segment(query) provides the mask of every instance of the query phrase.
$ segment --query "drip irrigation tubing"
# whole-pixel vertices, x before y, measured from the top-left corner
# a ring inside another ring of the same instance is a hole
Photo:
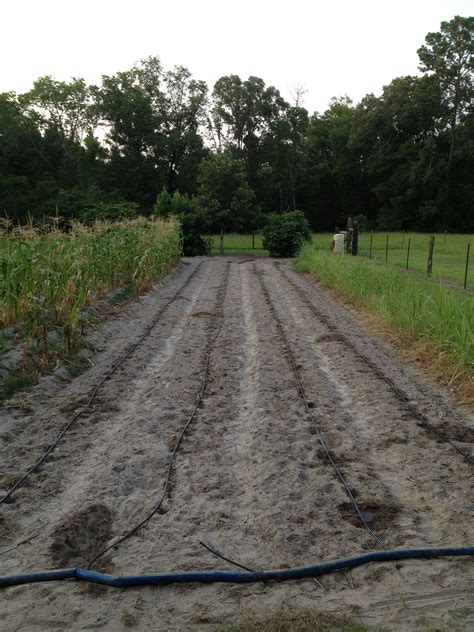
[[[116,547],[133,535],[143,526],[152,519],[155,514],[160,510],[167,495],[173,467],[174,459],[189,427],[194,419],[204,397],[207,386],[209,374],[210,358],[216,342],[223,328],[224,316],[223,307],[225,294],[228,283],[229,271],[230,264],[228,262],[226,268],[223,280],[219,287],[216,299],[216,303],[219,307],[218,317],[220,322],[214,335],[209,337],[205,356],[203,377],[194,407],[182,429],[170,456],[163,491],[158,501],[150,512],[139,522],[118,539],[99,552],[88,565],[89,569],[102,557],[108,552]]]
[[[116,576],[77,567],[71,568],[6,576],[0,576],[0,588],[4,588],[31,583],[66,580],[84,581],[101,584],[117,588],[197,582],[206,582],[249,583],[267,581],[284,581],[315,577],[331,572],[347,570],[370,563],[396,561],[411,559],[429,559],[450,556],[474,556],[474,546],[461,547],[422,548],[375,551],[307,566],[249,572],[233,571],[190,571],[140,575]]]
[[[283,271],[278,263],[276,266],[280,273],[294,289],[304,303],[317,318],[332,332],[336,333],[340,341],[344,344],[364,363],[375,373],[378,378],[385,382],[414,418],[418,420],[421,425],[436,435],[445,442],[450,444],[467,462],[474,465],[474,459],[468,454],[461,449],[443,432],[431,424],[428,420],[411,402],[407,394],[395,384],[393,380],[389,377],[368,357],[357,349],[353,342],[340,332],[336,325],[332,323],[329,316],[314,306],[303,290],[294,283]]]
[[[53,451],[77,419],[83,415],[91,406],[95,399],[98,392],[102,386],[116,371],[147,337],[158,322],[165,311],[173,302],[179,298],[181,293],[190,283],[202,265],[200,261],[195,268],[183,284],[161,308],[157,312],[150,323],[146,328],[137,341],[130,345],[125,352],[106,374],[99,379],[92,391],[86,404],[77,411],[73,415],[58,435],[54,441],[43,454],[14,485],[13,484],[0,500],[0,504],[5,503],[12,495],[41,465]]]
[[[218,551],[212,546],[202,541],[198,543],[214,555],[225,561],[226,561],[230,564],[249,572],[257,572],[253,569],[252,569],[225,556]]]
[[[363,525],[374,540],[384,549],[385,544],[379,535],[371,529],[360,508],[348,483],[334,459],[324,438],[322,431],[313,414],[310,407],[296,361],[290,346],[288,338],[285,333],[281,320],[272,301],[268,290],[264,283],[261,273],[256,271],[255,265],[253,266],[254,272],[258,277],[264,297],[267,302],[278,329],[283,346],[286,351],[297,385],[298,390],[305,407],[308,416],[317,432],[319,441],[324,450],[327,460],[334,469],[338,477],[345,489],[350,501]]]

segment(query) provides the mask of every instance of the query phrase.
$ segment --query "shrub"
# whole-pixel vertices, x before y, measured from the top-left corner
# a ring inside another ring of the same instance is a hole
[[[263,237],[262,244],[265,249],[269,251],[271,256],[284,257],[290,257],[295,256],[304,242],[311,241],[311,235],[309,225],[303,213],[299,211],[294,211],[281,214],[270,214],[263,230]]]
[[[183,254],[186,256],[196,256],[209,254],[211,247],[210,240],[206,239],[201,236],[201,223],[196,203],[195,198],[183,195],[176,191],[171,195],[164,189],[158,196],[154,208],[154,214],[161,218],[176,217],[181,224],[183,235]]]
[[[97,221],[112,221],[112,222],[136,218],[139,214],[139,204],[128,202],[97,202],[99,203],[89,205],[79,215],[81,223],[92,224]]]
[[[366,232],[367,228],[368,220],[366,215],[362,214],[359,214],[354,217],[353,216],[353,221],[357,223],[359,233],[363,233]]]

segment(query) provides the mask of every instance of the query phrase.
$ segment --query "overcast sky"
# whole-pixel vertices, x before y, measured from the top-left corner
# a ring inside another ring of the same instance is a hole
[[[380,95],[381,88],[397,76],[417,73],[418,59],[416,52],[429,31],[438,31],[442,20],[448,21],[456,15],[468,16],[473,14],[474,0],[332,0],[288,0],[284,2],[277,0],[166,0],[3,0],[0,9],[0,52],[1,58],[0,91],[26,92],[38,76],[49,74],[58,79],[67,80],[72,76],[83,77],[90,83],[98,83],[102,74],[110,74],[130,68],[140,58],[157,54],[166,68],[176,65],[186,65],[196,78],[205,80],[211,89],[216,79],[225,74],[238,74],[242,79],[254,74],[277,87],[285,98],[291,100],[289,89],[303,84],[307,91],[304,105],[311,111],[324,111],[331,97],[347,94],[356,102],[370,91]]]

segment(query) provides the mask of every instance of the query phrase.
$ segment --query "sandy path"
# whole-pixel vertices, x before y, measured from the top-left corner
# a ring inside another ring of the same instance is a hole
[[[164,570],[230,568],[199,544],[201,540],[251,568],[296,566],[375,548],[375,544],[356,515],[341,484],[325,459],[300,395],[276,321],[277,317],[294,356],[314,415],[369,524],[391,546],[472,544],[472,468],[454,449],[421,426],[408,407],[354,350],[369,358],[431,422],[449,435],[460,449],[473,452],[473,419],[451,407],[445,395],[421,385],[380,344],[352,323],[349,314],[308,281],[292,273],[287,263],[229,257],[194,260],[182,267],[130,311],[96,333],[94,342],[103,348],[90,371],[69,383],[47,377],[30,396],[36,414],[26,414],[18,409],[4,411],[0,420],[4,491],[49,444],[98,379],[149,324],[158,310],[177,293],[148,337],[104,386],[92,408],[76,423],[48,460],[2,509],[0,557],[2,574],[86,564],[105,546],[115,541],[152,509],[161,494],[171,451],[193,407],[201,386],[207,343],[220,331],[210,355],[209,378],[201,406],[177,454],[168,495],[162,509],[139,532],[102,557],[95,566],[117,574]],[[434,625],[468,630],[474,623],[469,597],[473,589],[471,560],[458,559],[371,566],[314,580],[264,585],[191,585],[121,591],[68,583],[19,587],[1,592],[4,626],[6,630],[83,629],[121,630],[132,622],[136,629],[212,629],[216,622],[233,621],[243,611],[263,613],[283,603],[357,614],[367,623],[383,623],[389,629],[417,629],[423,617]],[[307,301],[327,318],[318,320]],[[341,340],[341,335],[354,344],[353,350]],[[31,541],[6,551],[31,536]]]

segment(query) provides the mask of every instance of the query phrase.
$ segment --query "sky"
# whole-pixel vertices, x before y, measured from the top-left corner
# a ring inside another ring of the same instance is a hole
[[[30,89],[35,79],[48,74],[59,80],[82,77],[90,84],[98,84],[102,76],[131,68],[136,61],[151,55],[159,57],[166,70],[178,65],[187,66],[196,78],[205,80],[211,88],[221,75],[238,74],[243,80],[252,75],[261,77],[267,85],[274,85],[289,102],[296,86],[304,86],[304,105],[310,112],[326,110],[331,97],[348,94],[356,103],[367,93],[380,94],[383,86],[398,76],[418,73],[417,49],[423,44],[427,33],[439,30],[441,21],[448,21],[456,15],[467,16],[474,14],[474,0],[326,0],[322,2],[315,0],[233,0],[126,0],[3,0],[0,10],[0,91],[24,92]]]

